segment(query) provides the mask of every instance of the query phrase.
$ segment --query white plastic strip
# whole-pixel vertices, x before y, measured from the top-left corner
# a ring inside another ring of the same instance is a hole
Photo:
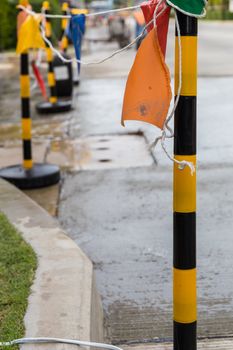
[[[4,347],[13,346],[11,345],[30,344],[40,344],[57,343],[74,345],[88,347],[93,347],[102,349],[117,350],[122,350],[122,348],[109,344],[92,342],[75,340],[70,339],[56,338],[41,337],[37,338],[23,338],[17,339],[7,342],[0,342],[0,346]]]

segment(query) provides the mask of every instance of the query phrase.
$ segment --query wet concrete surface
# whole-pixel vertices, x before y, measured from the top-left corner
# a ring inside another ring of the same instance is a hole
[[[153,127],[129,122],[124,129],[120,124],[122,101],[127,74],[132,63],[135,51],[131,49],[103,65],[83,67],[81,86],[74,92],[74,109],[65,115],[42,118],[35,113],[34,106],[41,98],[36,90],[32,92],[32,113],[35,141],[46,146],[42,159],[61,165],[63,172],[63,178],[59,209],[59,219],[64,228],[94,262],[98,288],[101,294],[105,313],[106,337],[116,343],[127,341],[141,341],[147,339],[170,339],[172,335],[172,287],[171,283],[172,251],[172,166],[158,146],[155,155],[157,165],[147,149],[148,144],[160,132]],[[200,35],[198,109],[198,152],[199,156],[198,189],[198,236],[199,336],[219,337],[233,335],[233,320],[232,241],[230,228],[233,224],[231,175],[233,166],[232,117],[233,69],[230,42],[233,38],[233,25],[229,23],[212,23],[200,22]],[[20,148],[18,126],[14,123],[19,120],[18,82],[16,78],[17,63],[15,59],[15,69],[3,69],[4,95],[0,95],[1,111],[1,145],[8,150],[9,143]],[[98,59],[117,49],[116,43],[90,43],[83,55],[83,59]],[[55,197],[51,211],[56,214],[59,188],[33,197],[43,205],[47,204],[52,192]],[[112,142],[107,150],[102,149],[100,159],[96,147],[96,141],[104,138],[117,139],[119,143],[115,149]],[[173,30],[171,26],[169,39],[167,61],[172,72],[173,50]],[[172,143],[167,147],[172,153]],[[109,162],[97,162],[106,158]]]
[[[115,342],[119,341],[143,339],[157,336],[166,337],[170,336],[171,324],[171,310],[169,305],[171,298],[171,226],[171,213],[168,209],[171,203],[171,188],[165,179],[163,183],[157,181],[162,175],[163,179],[165,174],[157,173],[155,166],[150,166],[131,169],[106,170],[80,172],[77,176],[68,176],[63,187],[59,215],[62,225],[70,231],[73,238],[78,241],[83,250],[91,257],[96,269],[98,288],[103,299],[104,308],[106,312],[106,326],[108,330],[108,337]],[[163,204],[167,209],[162,211]],[[163,191],[159,190],[163,187]]]
[[[201,340],[197,342],[197,349],[200,350],[232,350],[233,346],[233,341],[230,337],[229,339],[216,339],[212,340],[208,339]],[[157,343],[143,344],[139,344],[123,345],[123,349],[126,350],[153,350],[151,349],[158,350],[171,350],[173,349],[173,345],[170,341],[170,343],[164,342],[159,342]]]
[[[171,169],[161,170],[155,166],[124,170],[81,172],[75,176],[70,175],[65,180],[60,207],[60,219],[62,224],[94,262],[97,275],[97,284],[102,297],[107,317],[106,322],[109,331],[108,335],[114,342],[130,340],[141,340],[147,338],[171,338],[172,334],[171,314],[172,310],[172,287],[171,283],[172,249],[172,188]],[[230,228],[233,222],[233,194],[231,188],[232,167],[228,169],[220,169],[200,170],[199,175],[198,198],[198,260],[199,316],[198,320],[199,336],[232,336],[233,305],[232,256],[233,242]]]
[[[116,170],[81,171],[77,175],[71,174],[65,178],[59,210],[59,218],[64,227],[94,261],[98,287],[102,297],[106,318],[107,337],[113,342],[136,341],[156,338],[169,340],[172,336],[172,199],[172,166],[158,147],[155,155],[159,166],[139,166],[135,169],[125,169],[120,167]],[[233,78],[216,78],[212,77],[199,79],[198,127],[199,165],[198,246],[198,259],[199,311],[198,332],[199,336],[215,337],[232,335],[233,331],[232,320],[233,295],[232,266],[230,260],[232,248],[231,235],[228,222],[223,219],[228,211],[230,222],[232,217],[232,196],[227,179],[232,170],[233,158],[231,135],[232,126],[231,116],[233,111],[231,87],[233,83]],[[152,127],[143,126],[139,123],[128,123],[126,128],[120,127],[121,104],[126,78],[124,69],[116,78],[117,62],[112,63],[113,73],[98,67],[93,75],[94,68],[85,68],[84,73],[88,79],[82,82],[79,92],[78,114],[82,116],[78,132],[71,128],[71,134],[74,138],[80,133],[86,137],[90,135],[119,135],[119,140],[124,133],[142,131],[148,140],[152,141],[158,132]],[[202,75],[221,75],[220,68],[212,72],[206,61],[205,68],[200,64]],[[118,63],[126,68],[126,58],[118,59]],[[202,49],[200,56],[206,59]],[[172,144],[168,145],[168,149],[172,152]],[[212,60],[217,64],[217,56]],[[71,123],[76,124],[76,116]],[[220,229],[224,222],[225,230]],[[168,61],[172,57],[168,53]]]

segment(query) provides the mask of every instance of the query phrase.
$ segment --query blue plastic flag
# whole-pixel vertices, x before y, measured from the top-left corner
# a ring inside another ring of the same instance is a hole
[[[75,50],[76,55],[77,59],[81,60],[81,52],[82,38],[85,32],[85,24],[86,18],[84,14],[79,14],[81,15],[72,15],[70,23],[70,30],[71,36]],[[78,74],[80,74],[80,63],[78,63]]]

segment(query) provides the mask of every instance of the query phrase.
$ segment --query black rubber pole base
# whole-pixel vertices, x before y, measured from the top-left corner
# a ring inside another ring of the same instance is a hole
[[[17,187],[21,189],[33,189],[40,188],[53,185],[59,182],[60,178],[60,170],[58,166],[49,164],[41,164],[35,163],[32,169],[28,170],[24,169],[21,165],[15,165],[0,169],[0,177],[8,181],[13,184]]]
[[[71,110],[72,106],[72,101],[70,100],[65,100],[63,101],[57,101],[57,102],[53,104],[49,102],[45,101],[46,102],[41,102],[36,105],[36,109],[38,113],[43,114],[62,113]]]

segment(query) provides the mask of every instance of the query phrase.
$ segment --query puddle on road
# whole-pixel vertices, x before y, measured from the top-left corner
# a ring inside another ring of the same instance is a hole
[[[63,167],[68,168],[73,171],[86,170],[96,170],[120,168],[127,168],[143,166],[149,166],[153,164],[153,160],[148,150],[144,137],[140,135],[110,135],[106,136],[102,135],[100,136],[93,136],[77,140],[71,140],[52,141],[50,149],[47,156],[47,161],[58,164]]]
[[[85,164],[82,164],[82,168],[86,170],[110,169],[115,168],[123,168],[143,166],[149,166],[153,164],[153,160],[150,155],[147,148],[144,137],[140,135],[113,135],[104,137],[100,136],[92,137],[85,140],[88,142],[90,149],[91,157],[89,162]]]
[[[63,120],[55,117],[48,120],[39,120],[33,121],[32,131],[33,149],[33,158],[37,161],[45,161],[59,165],[64,170],[74,171],[138,167],[139,166],[149,166],[154,163],[148,149],[147,145],[143,136],[138,134],[102,135],[76,139],[68,139],[69,129],[69,120]],[[20,162],[22,150],[21,137],[21,125],[19,121],[18,123],[5,123],[1,124],[0,133],[0,147],[2,147],[2,158],[0,166],[6,166]]]
[[[59,138],[63,138],[67,134],[69,126],[69,120],[62,121],[56,118],[51,118],[49,121],[39,120],[36,121],[32,120],[32,138],[34,139],[45,138],[43,139]],[[6,142],[13,142],[21,139],[21,135],[22,131],[21,127],[21,123],[20,121],[16,123],[2,123],[0,129],[0,139],[1,143]]]
[[[22,145],[21,141],[17,140],[19,141],[9,144],[7,144],[7,147],[1,147],[1,153],[0,168],[4,167],[18,164],[22,164]],[[38,142],[34,141],[32,145],[32,150],[33,158],[34,162],[44,162],[44,157],[46,153],[46,151],[49,145],[48,141]]]

